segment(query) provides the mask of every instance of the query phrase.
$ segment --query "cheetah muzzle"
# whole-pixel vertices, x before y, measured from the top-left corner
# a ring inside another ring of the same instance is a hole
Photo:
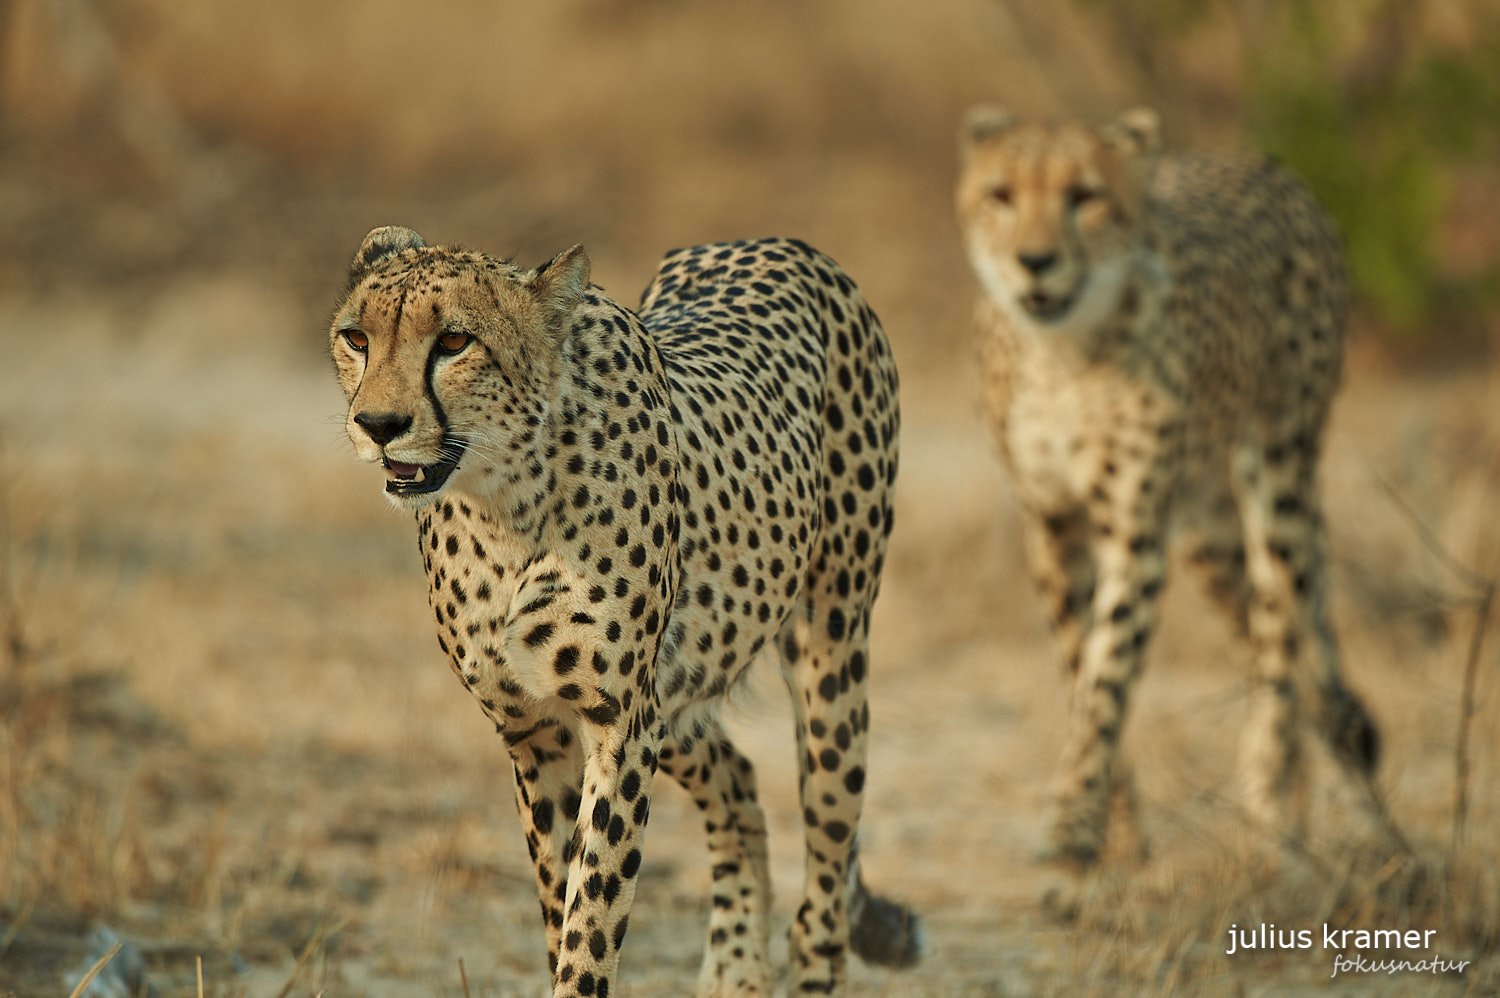
[[[1083,286],[1079,285],[1073,291],[1061,296],[1037,290],[1025,292],[1017,297],[1021,306],[1032,317],[1045,322],[1051,322],[1059,320],[1066,316],[1083,290]]]
[[[411,496],[435,493],[442,489],[458,465],[464,453],[464,443],[446,435],[441,445],[442,459],[430,465],[422,465],[395,461],[386,456],[381,459],[382,467],[389,473],[385,488],[386,492],[393,495]]]

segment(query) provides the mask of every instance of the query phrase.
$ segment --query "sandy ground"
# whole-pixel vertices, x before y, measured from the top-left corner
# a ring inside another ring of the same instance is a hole
[[[16,891],[0,924],[0,994],[54,995],[83,958],[86,931],[103,923],[140,948],[160,993],[191,993],[193,956],[203,955],[209,994],[279,994],[309,940],[315,943],[291,993],[461,995],[460,959],[473,995],[535,995],[544,991],[544,953],[502,745],[451,676],[431,638],[411,523],[386,508],[377,474],[352,462],[333,378],[316,355],[317,319],[227,276],[163,290],[134,320],[92,303],[20,304],[0,311],[6,361],[0,375],[9,585],[20,626],[7,675],[6,862]],[[912,904],[927,918],[932,952],[920,970],[898,976],[859,967],[853,994],[881,995],[1477,993],[1495,984],[1493,867],[1440,904],[1418,892],[1403,908],[1339,865],[1368,846],[1372,834],[1323,764],[1312,847],[1322,865],[1262,874],[1229,788],[1246,658],[1185,576],[1171,597],[1126,741],[1139,769],[1153,858],[1140,866],[1124,848],[1087,888],[1078,920],[1057,922],[1040,902],[1052,875],[1031,860],[1063,723],[1063,686],[1019,559],[1012,504],[975,412],[963,363],[907,379],[898,525],[874,631],[874,745],[863,835],[869,880]],[[1356,365],[1335,419],[1328,468],[1342,626],[1351,672],[1385,726],[1390,747],[1382,776],[1393,811],[1421,852],[1442,858],[1452,789],[1451,764],[1466,616],[1435,611],[1424,586],[1443,584],[1376,476],[1429,491],[1410,498],[1454,545],[1492,543],[1483,490],[1453,449],[1494,448],[1493,379],[1478,371],[1396,381],[1374,364]],[[684,793],[659,785],[621,993],[642,996],[689,994],[699,957],[709,878],[700,830]],[[1324,920],[1355,927],[1431,926],[1441,955],[1479,961],[1462,976],[1328,981],[1331,952],[1221,955],[1229,923],[1319,928]],[[771,829],[778,946],[801,878],[799,821],[785,693],[770,669],[731,713],[735,735],[758,766]],[[1484,700],[1473,728],[1473,857],[1493,856],[1497,716]],[[899,354],[913,349],[910,330],[894,330]]]
[[[1271,869],[1235,805],[1233,774],[1249,658],[1185,573],[1177,573],[1125,737],[1136,766],[1149,859],[1122,836],[1065,921],[1044,900],[1059,881],[1033,860],[1065,719],[1063,681],[1022,563],[1014,503],[979,420],[968,319],[973,290],[950,217],[953,124],[970,101],[998,98],[1030,112],[1109,113],[1140,98],[1078,25],[1084,5],[1060,5],[1050,35],[1026,38],[1004,4],[862,0],[772,4],[748,22],[729,4],[453,4],[417,20],[396,0],[310,6],[282,0],[187,8],[160,0],[109,9],[119,55],[80,72],[77,51],[49,62],[35,2],[15,2],[0,76],[0,713],[0,998],[67,995],[98,951],[97,930],[118,934],[158,995],[194,995],[197,956],[208,996],[542,995],[545,953],[503,745],[450,673],[432,637],[412,524],[386,507],[377,471],[354,463],[325,349],[325,322],[347,258],[370,226],[396,222],[533,263],[582,240],[606,289],[632,303],[668,246],[773,233],[802,236],[841,261],[883,317],[902,371],[904,419],[896,528],[872,635],[873,746],[862,839],[867,878],[926,918],[932,952],[913,973],[854,969],[853,996],[1494,994],[1500,991],[1500,711],[1495,702],[1500,634],[1480,646],[1469,750],[1467,838],[1452,845],[1456,748],[1476,589],[1438,551],[1488,579],[1500,572],[1500,366],[1482,345],[1438,363],[1419,338],[1393,347],[1359,330],[1324,461],[1337,615],[1349,673],[1385,730],[1382,794],[1415,856],[1390,863],[1355,798],[1316,752],[1312,833],[1302,853]],[[709,868],[696,813],[676,786],[659,783],[618,994],[646,998],[691,994],[707,916]],[[800,887],[800,823],[786,694],[770,668],[730,710],[734,736],[757,765],[771,833],[777,960]],[[1435,930],[1432,955],[1472,962],[1462,974],[1332,975],[1334,953],[1312,949],[1224,955],[1228,928],[1265,925]],[[1493,248],[1493,184],[1463,202],[1479,257]],[[1201,130],[1204,142],[1232,138],[1235,108],[1228,89]]]

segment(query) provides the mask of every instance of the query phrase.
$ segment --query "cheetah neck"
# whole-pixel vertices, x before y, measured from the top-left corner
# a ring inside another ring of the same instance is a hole
[[[555,370],[532,443],[514,475],[489,494],[454,496],[472,508],[515,561],[533,562],[552,552],[576,547],[574,537],[600,525],[610,526],[618,507],[632,508],[634,493],[651,486],[676,459],[674,442],[659,431],[669,422],[666,390],[654,342],[635,315],[594,289],[573,317],[570,330],[560,345]]]

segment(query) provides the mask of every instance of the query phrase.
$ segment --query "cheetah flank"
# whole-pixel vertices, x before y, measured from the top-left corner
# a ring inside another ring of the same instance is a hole
[[[1160,156],[1156,114],[1134,110],[1100,131],[1073,124],[1023,123],[997,107],[971,109],[961,131],[957,212],[969,258],[985,292],[980,308],[988,409],[1024,512],[1028,552],[1074,682],[1071,720],[1061,764],[1050,851],[1067,866],[1090,867],[1105,844],[1111,793],[1125,783],[1118,749],[1128,696],[1156,619],[1169,523],[1190,536],[1191,558],[1255,649],[1255,683],[1242,757],[1244,787],[1251,814],[1269,829],[1296,835],[1303,814],[1299,726],[1305,704],[1347,776],[1365,778],[1377,764],[1378,740],[1374,723],[1341,677],[1336,640],[1327,618],[1324,534],[1316,478],[1321,433],[1341,372],[1347,292],[1338,236],[1301,184],[1273,163],[1251,155]]]
[[[370,232],[352,262],[350,284],[331,325],[331,351],[349,403],[347,430],[360,458],[384,465],[389,498],[414,512],[440,644],[455,672],[496,725],[513,759],[518,806],[539,889],[554,996],[609,996],[638,876],[654,775],[659,768],[686,788],[704,815],[713,872],[713,902],[698,995],[769,995],[767,851],[753,770],[720,726],[718,706],[762,649],[780,649],[794,706],[806,839],[806,893],[790,929],[795,991],[842,995],[847,949],[872,962],[908,966],[921,948],[915,917],[864,890],[855,853],[868,738],[868,630],[891,524],[898,432],[897,376],[881,325],[852,282],[831,260],[797,241],[774,239],[697,247],[669,253],[635,314],[589,284],[589,256],[577,245],[532,271],[477,252],[427,245],[413,230],[389,226]]]

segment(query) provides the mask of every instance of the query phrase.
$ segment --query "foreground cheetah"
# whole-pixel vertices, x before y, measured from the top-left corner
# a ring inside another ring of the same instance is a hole
[[[717,708],[762,649],[780,649],[794,706],[807,848],[805,894],[790,931],[795,991],[841,995],[847,948],[871,962],[908,966],[921,951],[914,917],[866,892],[857,869],[856,832],[866,775],[868,630],[891,524],[898,435],[897,378],[883,329],[855,286],[831,260],[797,241],[775,239],[691,248],[669,253],[635,314],[589,284],[590,258],[576,245],[534,271],[460,248],[428,247],[414,231],[390,226],[370,232],[352,262],[350,285],[332,320],[331,351],[349,403],[347,430],[360,457],[384,466],[389,498],[415,513],[439,642],[453,669],[495,723],[513,758],[518,805],[539,888],[555,996],[609,996],[641,862],[653,777],[659,768],[687,788],[705,817],[715,887],[699,995],[769,994],[767,848],[752,768],[720,727]]]
[[[1341,677],[1335,638],[1327,620],[1324,536],[1316,479],[1321,432],[1341,372],[1347,288],[1338,237],[1302,185],[1269,161],[1249,155],[1160,157],[1156,114],[1137,110],[1098,132],[1075,124],[1018,123],[1009,112],[983,106],[969,112],[960,135],[962,167],[955,202],[968,254],[986,294],[981,306],[987,405],[1024,511],[1029,555],[1073,679],[1072,717],[1061,767],[1051,850],[1063,863],[1087,868],[1105,844],[1110,794],[1122,781],[1117,751],[1130,687],[1141,667],[1166,569],[1164,543],[1170,521],[1191,535],[1192,558],[1255,648],[1255,684],[1242,760],[1249,809],[1267,827],[1295,835],[1300,817],[1299,714],[1310,701],[1315,724],[1349,774],[1367,775],[1377,762],[1377,729]]]

